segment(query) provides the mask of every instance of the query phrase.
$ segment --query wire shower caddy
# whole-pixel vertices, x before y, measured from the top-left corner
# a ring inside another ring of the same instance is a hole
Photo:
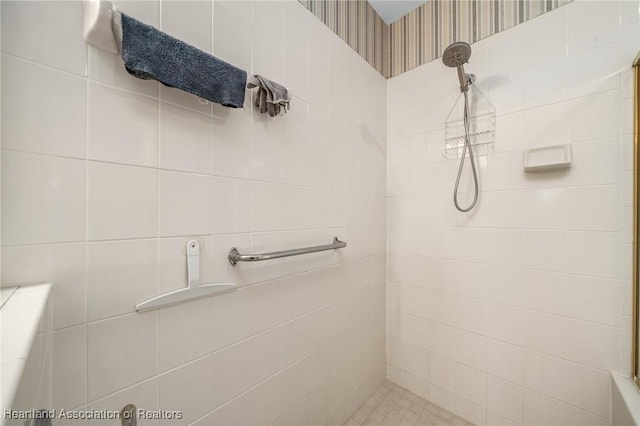
[[[482,92],[479,88],[474,85],[470,85],[468,91],[470,114],[470,127],[469,135],[471,148],[475,156],[486,155],[494,151],[496,128],[496,111],[494,106]],[[462,156],[465,140],[464,115],[464,94],[460,93],[455,103],[445,119],[445,144],[443,156],[448,159],[460,158]]]

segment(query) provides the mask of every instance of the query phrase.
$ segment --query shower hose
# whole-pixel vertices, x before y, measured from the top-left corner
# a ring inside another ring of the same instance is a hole
[[[477,173],[474,158],[473,151],[471,147],[470,136],[470,117],[468,95],[467,90],[463,90],[465,102],[463,120],[464,123],[465,135],[462,155],[461,157],[453,194],[454,204],[457,210],[461,212],[468,212],[473,209],[477,202],[479,189]],[[468,207],[464,208],[459,205],[458,198],[458,189],[464,165],[467,150],[468,148],[474,183],[474,197],[472,202]]]

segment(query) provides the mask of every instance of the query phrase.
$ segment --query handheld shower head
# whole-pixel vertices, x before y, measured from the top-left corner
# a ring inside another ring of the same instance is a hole
[[[445,49],[442,56],[442,60],[445,66],[457,68],[461,92],[465,92],[468,91],[469,79],[464,71],[464,64],[467,63],[471,55],[471,46],[465,42],[454,42]]]
[[[460,90],[464,97],[464,112],[463,119],[465,134],[464,139],[464,143],[453,193],[453,199],[455,207],[462,212],[468,212],[475,206],[478,199],[479,191],[477,172],[475,166],[474,155],[470,138],[470,123],[471,119],[470,115],[468,91],[470,85],[474,80],[474,76],[466,74],[464,70],[464,66],[468,61],[471,55],[471,47],[468,43],[462,42],[454,42],[445,49],[442,56],[443,65],[457,69],[460,85]],[[475,191],[473,200],[468,207],[461,207],[458,202],[458,190],[465,159],[468,151],[472,170]]]
[[[468,43],[464,42],[454,42],[446,48],[443,53],[442,60],[445,65],[449,67],[457,67],[467,63],[471,55],[471,47]]]

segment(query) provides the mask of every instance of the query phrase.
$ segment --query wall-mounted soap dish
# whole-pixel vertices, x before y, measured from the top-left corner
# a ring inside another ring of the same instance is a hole
[[[567,144],[568,145],[556,145],[524,150],[524,170],[527,172],[537,172],[564,169],[571,167],[572,156],[571,153],[571,146]]]

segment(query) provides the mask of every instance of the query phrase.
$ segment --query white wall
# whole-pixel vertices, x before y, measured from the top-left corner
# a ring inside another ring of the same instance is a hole
[[[271,424],[340,424],[384,378],[386,81],[297,2],[216,2],[118,2],[125,12],[237,65],[289,85],[294,94],[290,113],[272,120],[254,112],[249,95],[243,111],[203,104],[193,96],[127,75],[119,58],[86,46],[82,37],[81,2],[2,2],[2,285],[54,281],[53,407],[118,409],[131,402],[148,409],[183,410],[185,418],[178,424]],[[202,246],[201,278],[206,282],[231,280],[245,287],[232,293],[143,314],[134,313],[135,303],[186,285],[185,242],[195,236]],[[335,234],[349,243],[344,250],[232,268],[225,258],[233,245],[247,253],[329,243]]]
[[[481,190],[479,205],[469,214],[458,213],[453,206],[452,192],[459,160],[443,160],[443,121],[458,95],[457,73],[437,60],[388,81],[388,168],[387,172],[388,270],[387,377],[477,424],[570,425],[611,424],[609,371],[630,372],[632,145],[632,60],[640,48],[638,1],[577,1],[475,44],[467,71],[477,75],[476,83],[494,104],[498,115],[495,153],[479,159]],[[570,171],[527,174],[521,168],[524,148],[570,143],[575,157]],[[462,189],[471,190],[470,170],[467,163]],[[471,198],[462,194],[463,205]]]

